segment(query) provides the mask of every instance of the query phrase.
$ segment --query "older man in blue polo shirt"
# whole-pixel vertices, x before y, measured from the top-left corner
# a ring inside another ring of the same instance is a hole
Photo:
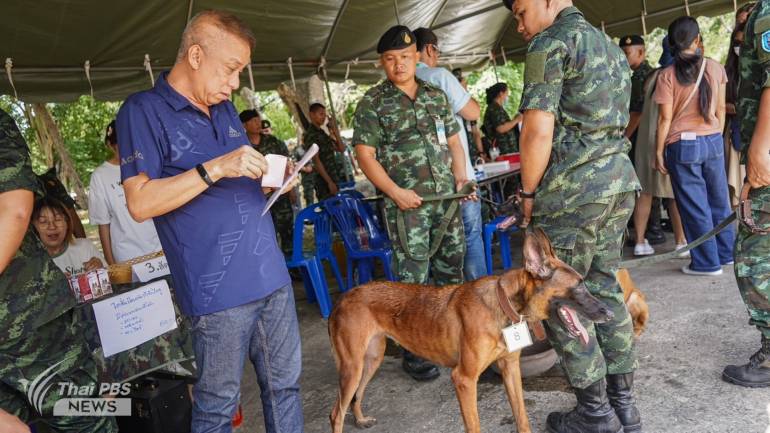
[[[250,146],[245,132],[229,96],[239,85],[239,74],[248,63],[255,41],[252,32],[235,16],[217,11],[205,11],[195,16],[185,29],[176,62],[170,72],[161,73],[153,89],[129,96],[117,116],[122,178],[130,214],[139,222],[153,217],[171,271],[180,308],[193,319],[193,345],[200,377],[193,389],[193,433],[231,432],[231,418],[238,404],[244,360],[249,357],[257,373],[267,433],[295,433],[304,431],[298,379],[301,371],[300,340],[291,283],[269,213],[261,216],[266,202],[259,180],[267,169],[265,158]]]
[[[455,120],[464,131],[464,120],[474,121],[480,118],[480,109],[479,105],[450,71],[444,68],[437,67],[439,59],[438,39],[434,32],[427,28],[419,28],[414,31],[417,47],[420,54],[420,61],[417,65],[416,74],[417,78],[432,84],[445,92],[454,113]],[[469,201],[462,203],[462,216],[466,245],[466,252],[464,260],[463,273],[466,281],[472,281],[487,275],[482,236],[483,225],[481,210],[481,201]],[[459,136],[465,155],[466,172],[469,178],[473,178],[474,170],[470,159],[466,132],[462,132]]]

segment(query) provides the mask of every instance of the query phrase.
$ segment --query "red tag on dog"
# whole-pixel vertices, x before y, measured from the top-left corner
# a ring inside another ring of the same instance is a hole
[[[508,326],[502,330],[503,335],[508,351],[512,353],[520,350],[533,344],[531,338],[527,323],[528,322],[522,320],[521,322]]]

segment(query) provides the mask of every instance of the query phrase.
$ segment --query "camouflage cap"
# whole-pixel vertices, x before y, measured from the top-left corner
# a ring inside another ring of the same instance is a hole
[[[619,47],[623,48],[627,46],[640,46],[638,45],[645,46],[645,41],[641,36],[637,35],[627,35],[620,38],[619,43]]]
[[[400,25],[396,25],[387,30],[380,39],[377,46],[377,53],[381,54],[386,51],[402,49],[410,46],[416,43],[416,39],[413,33],[408,27]]]

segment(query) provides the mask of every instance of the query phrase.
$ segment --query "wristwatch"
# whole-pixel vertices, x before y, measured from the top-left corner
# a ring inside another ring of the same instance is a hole
[[[530,193],[525,192],[521,187],[519,190],[520,197],[526,199],[534,199],[536,194],[534,191]]]
[[[209,187],[213,185],[214,183],[211,179],[208,173],[202,164],[197,164],[195,168],[200,176]]]

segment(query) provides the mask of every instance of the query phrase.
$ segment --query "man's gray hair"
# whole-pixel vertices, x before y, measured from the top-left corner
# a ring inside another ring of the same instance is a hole
[[[248,43],[251,50],[255,49],[256,43],[256,39],[250,28],[239,18],[232,13],[216,10],[204,10],[192,17],[185,28],[177,55],[177,62],[181,61],[185,58],[190,47],[197,44],[204,48],[207,48],[207,34],[202,28],[207,24],[211,25],[221,32],[225,32],[238,38]]]

